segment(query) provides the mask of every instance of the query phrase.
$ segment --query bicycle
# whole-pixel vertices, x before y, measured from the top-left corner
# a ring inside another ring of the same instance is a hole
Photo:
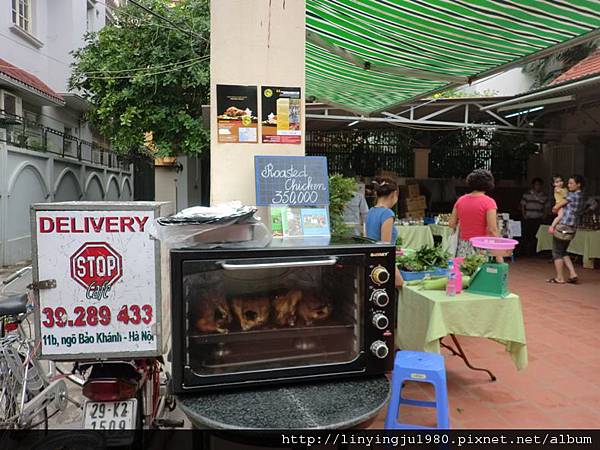
[[[2,282],[0,293],[0,429],[32,429],[42,426],[47,430],[49,419],[66,408],[68,399],[67,386],[63,378],[56,378],[54,367],[51,362],[46,374],[37,355],[40,345],[32,336],[30,319],[33,309],[31,290],[10,295],[4,295],[8,288],[18,280],[22,279],[27,273],[31,273],[31,267],[27,266],[19,270]]]

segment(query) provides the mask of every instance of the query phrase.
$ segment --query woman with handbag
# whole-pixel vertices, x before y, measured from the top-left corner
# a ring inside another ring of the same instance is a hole
[[[566,198],[556,204],[553,208],[553,212],[557,212],[559,209],[564,207],[564,213],[558,224],[553,229],[553,259],[556,272],[556,276],[548,280],[549,283],[562,284],[568,283],[573,284],[578,283],[578,276],[570,257],[567,252],[570,243],[575,236],[581,210],[583,206],[583,195],[582,190],[584,186],[584,180],[582,176],[578,175],[574,175],[569,178],[567,186],[569,192]],[[569,278],[565,281],[564,274],[564,265],[569,272]]]

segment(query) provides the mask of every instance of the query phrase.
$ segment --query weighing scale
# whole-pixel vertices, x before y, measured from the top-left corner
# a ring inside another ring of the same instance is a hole
[[[468,291],[472,293],[504,298],[510,294],[508,287],[508,277],[509,265],[505,263],[499,263],[497,260],[498,257],[510,256],[518,241],[511,239],[495,237],[476,237],[470,239],[473,247],[485,250],[487,251],[489,260],[480,267],[474,274],[469,286]]]

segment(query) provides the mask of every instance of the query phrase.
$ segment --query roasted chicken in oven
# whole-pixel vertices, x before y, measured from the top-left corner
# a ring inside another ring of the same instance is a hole
[[[218,289],[207,289],[201,297],[194,304],[194,309],[195,325],[198,330],[203,333],[227,333],[232,320],[232,314],[223,292]]]
[[[296,325],[297,317],[297,306],[302,298],[302,291],[295,289],[279,294],[277,294],[273,300],[274,321],[277,326],[284,326],[293,327]]]
[[[297,308],[299,317],[303,320],[306,325],[309,326],[316,322],[324,320],[330,317],[333,309],[330,299],[318,296],[313,292],[305,292]]]
[[[271,303],[269,298],[265,296],[261,297],[235,297],[231,302],[233,312],[237,318],[243,331],[248,331],[266,325],[269,319]]]

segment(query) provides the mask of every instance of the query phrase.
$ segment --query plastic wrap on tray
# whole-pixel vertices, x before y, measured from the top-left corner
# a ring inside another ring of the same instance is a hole
[[[238,248],[263,247],[269,244],[272,238],[270,230],[253,215],[258,210],[251,206],[244,206],[239,202],[231,202],[209,207],[202,207],[198,206],[185,209],[170,217],[161,217],[156,220],[153,235],[169,247],[184,247],[213,248],[217,247]]]
[[[240,223],[246,220],[252,220],[257,209],[252,206],[245,206],[238,202],[230,202],[208,207],[196,206],[185,209],[169,217],[161,217],[157,219],[157,223],[162,226],[175,225],[200,224],[226,224],[234,221]]]

